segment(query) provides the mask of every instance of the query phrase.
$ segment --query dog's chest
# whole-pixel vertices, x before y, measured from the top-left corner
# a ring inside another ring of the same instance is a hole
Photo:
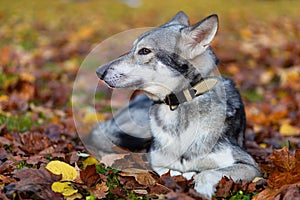
[[[156,107],[154,106],[151,110],[150,114],[151,126],[151,130],[153,135],[155,139],[154,148],[159,149],[163,149],[168,152],[172,154],[177,154],[177,155],[181,154],[187,150],[191,144],[195,141],[194,137],[197,132],[197,127],[200,121],[196,122],[199,117],[199,113],[195,113],[191,110],[187,109],[176,109],[175,111],[171,111],[167,105],[161,105]]]
[[[219,106],[209,101],[204,101],[194,102],[195,101],[186,104],[173,111],[171,111],[167,105],[153,105],[150,111],[150,123],[151,131],[154,137],[154,147],[156,150],[160,149],[164,149],[164,151],[172,152],[177,155],[185,153],[187,150],[192,153],[192,151],[198,154],[202,152],[202,148],[204,148],[215,140],[219,135],[220,130],[223,128],[224,116],[220,111]]]

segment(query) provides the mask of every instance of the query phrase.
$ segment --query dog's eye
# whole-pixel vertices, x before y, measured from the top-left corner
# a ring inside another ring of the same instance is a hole
[[[138,53],[140,55],[146,55],[152,52],[151,51],[151,50],[147,48],[143,48],[139,50]]]

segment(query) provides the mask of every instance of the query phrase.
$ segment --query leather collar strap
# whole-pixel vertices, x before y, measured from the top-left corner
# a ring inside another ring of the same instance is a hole
[[[202,94],[207,92],[215,86],[220,79],[217,77],[210,77],[208,78],[202,79],[202,80],[192,87],[189,88],[177,93],[176,94],[172,93],[171,94],[166,96],[166,98],[162,101],[155,101],[154,103],[156,104],[163,103],[167,105],[169,105],[171,111],[176,110],[179,105],[180,104],[185,102],[190,101],[196,97]]]

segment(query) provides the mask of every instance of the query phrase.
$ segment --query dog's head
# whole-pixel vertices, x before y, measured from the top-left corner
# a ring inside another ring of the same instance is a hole
[[[97,71],[98,77],[106,82],[110,87],[117,88],[127,88],[143,90],[161,99],[172,92],[176,92],[184,89],[197,80],[208,75],[216,66],[217,59],[210,49],[209,46],[213,39],[218,29],[218,19],[217,15],[212,15],[195,24],[190,26],[188,17],[183,12],[179,12],[167,23],[161,26],[139,36],[128,53],[109,63],[100,67]]]

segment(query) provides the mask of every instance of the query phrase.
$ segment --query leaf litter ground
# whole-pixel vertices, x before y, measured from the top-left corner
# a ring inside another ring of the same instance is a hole
[[[171,177],[168,173],[160,177],[150,170],[140,170],[132,163],[137,163],[141,166],[147,166],[144,154],[138,158],[126,153],[109,165],[104,165],[92,158],[81,157],[78,153],[86,151],[77,135],[72,116],[70,97],[73,83],[82,60],[94,44],[119,31],[135,27],[132,23],[142,26],[156,25],[163,22],[157,17],[159,12],[158,8],[149,9],[145,4],[125,18],[120,14],[128,9],[121,4],[102,3],[105,9],[115,9],[115,13],[95,12],[95,2],[79,3],[73,2],[62,8],[63,3],[53,3],[44,15],[38,14],[39,10],[33,11],[35,6],[46,8],[44,2],[38,5],[26,5],[29,12],[21,11],[24,5],[10,3],[8,10],[0,9],[1,30],[0,35],[0,126],[0,199],[150,199],[203,199],[192,188],[193,182],[181,176]],[[243,15],[236,6],[236,12],[226,13],[223,8],[218,8],[225,25],[221,27],[213,48],[221,61],[219,68],[222,74],[231,77],[240,89],[245,103],[247,117],[246,148],[259,164],[264,174],[264,178],[236,183],[225,176],[218,184],[215,199],[293,199],[300,198],[300,113],[300,26],[295,17],[283,17],[274,11],[273,17],[263,20],[255,18],[248,13],[243,13],[244,18],[238,18]],[[62,170],[60,165],[68,165],[67,173],[73,171],[72,178],[64,179],[66,171]],[[192,21],[202,17],[191,8],[185,11],[193,16]],[[73,15],[74,19],[68,16],[80,7],[84,7],[79,15]],[[102,101],[98,101],[96,107],[101,111],[106,111]],[[128,169],[120,171],[112,168],[123,164]],[[112,26],[105,23],[113,18],[119,20]],[[57,15],[58,9],[64,10],[66,15]],[[57,171],[47,170],[54,163]],[[106,114],[100,113],[103,119],[107,118]],[[177,7],[172,14],[181,8]],[[36,19],[35,15],[43,16]],[[260,6],[253,6],[256,10]],[[141,14],[145,18],[138,18]],[[98,20],[91,20],[94,16]],[[164,16],[165,21],[169,16]],[[105,28],[100,28],[105,24]]]

